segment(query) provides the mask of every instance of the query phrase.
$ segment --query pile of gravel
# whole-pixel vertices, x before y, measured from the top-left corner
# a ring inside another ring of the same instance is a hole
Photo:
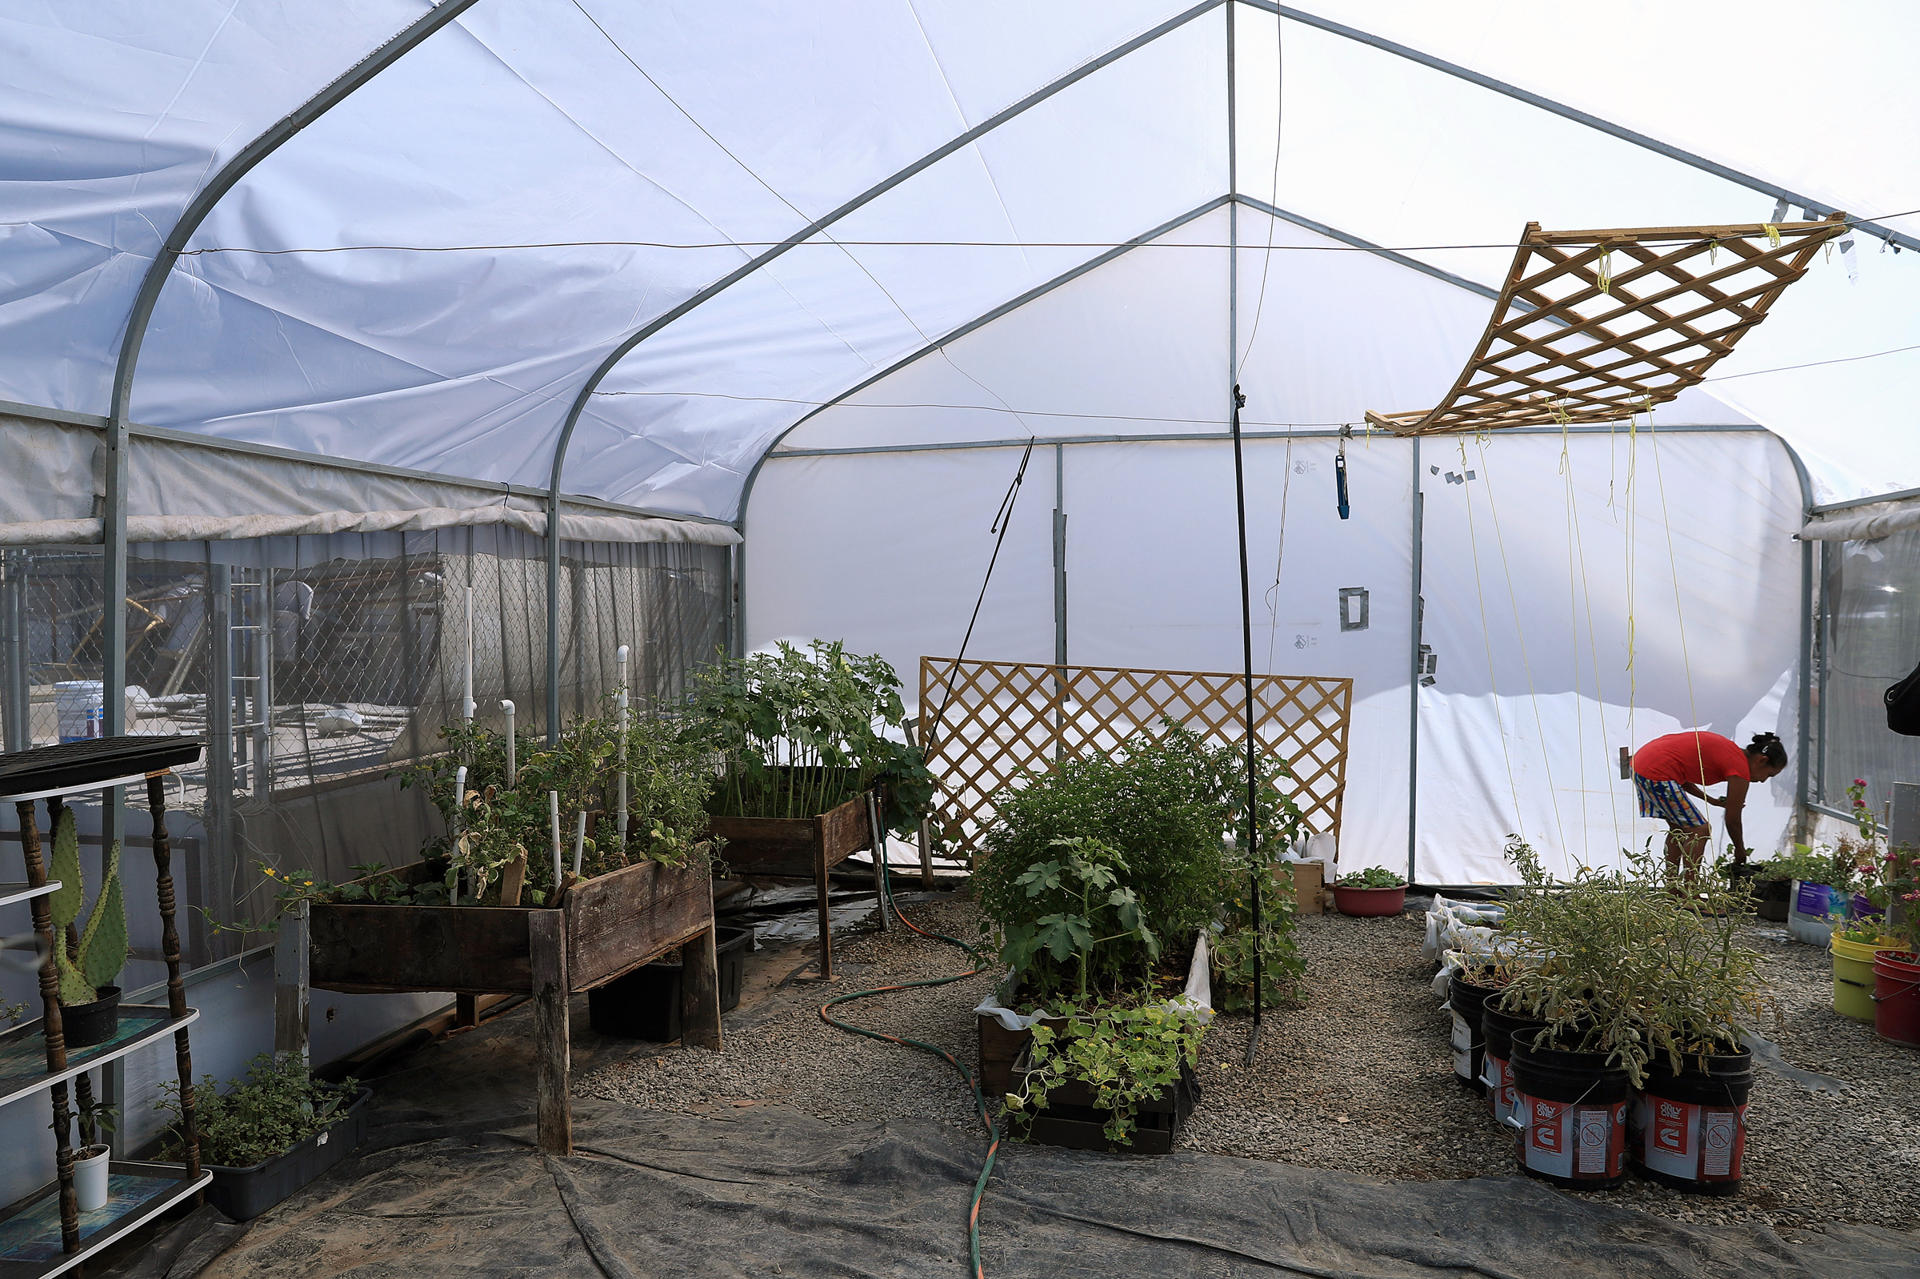
[[[1513,1140],[1495,1125],[1485,1099],[1455,1083],[1448,1042],[1450,1020],[1431,991],[1432,968],[1418,957],[1423,928],[1416,914],[1372,920],[1326,915],[1301,917],[1298,935],[1308,966],[1306,1003],[1266,1014],[1253,1069],[1244,1066],[1250,1019],[1220,1016],[1207,1036],[1199,1073],[1203,1096],[1182,1137],[1182,1148],[1397,1179],[1458,1178],[1514,1172]],[[1870,1028],[1832,1012],[1830,964],[1824,952],[1789,940],[1783,931],[1753,926],[1745,939],[1763,952],[1782,1021],[1765,1029],[1788,1064],[1845,1082],[1837,1092],[1815,1091],[1758,1066],[1749,1114],[1743,1192],[1726,1199],[1684,1195],[1635,1177],[1608,1200],[1682,1221],[1763,1223],[1788,1232],[1835,1220],[1910,1230],[1920,1216],[1920,1056],[1877,1039]],[[897,929],[888,934],[846,932],[836,947],[837,978],[831,987],[792,979],[811,943],[756,954],[760,992],[728,1019],[724,1055],[665,1046],[600,1070],[576,1084],[578,1092],[656,1110],[710,1112],[780,1102],[825,1120],[849,1123],[918,1116],[978,1132],[971,1097],[951,1067],[928,1054],[853,1036],[822,1023],[818,1005],[833,994],[963,971],[967,964],[958,949]],[[932,1041],[973,1065],[976,1005],[993,980],[985,973],[949,985],[897,992],[840,1007],[844,1019],[887,1033]],[[978,935],[977,915],[967,900],[944,900],[906,908],[921,926],[971,940]]]

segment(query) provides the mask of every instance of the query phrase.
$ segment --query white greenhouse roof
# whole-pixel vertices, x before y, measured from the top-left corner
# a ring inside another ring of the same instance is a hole
[[[1884,0],[1823,20],[1799,5],[1615,4],[1603,23],[1580,7],[1327,1],[1302,12],[1244,0],[923,0],[815,5],[584,0],[171,0],[24,0],[0,24],[0,400],[82,414],[113,414],[116,367],[149,268],[164,266],[122,411],[131,422],[368,463],[539,487],[568,493],[731,521],[769,449],[865,448],[1003,438],[1220,432],[1230,372],[1248,387],[1250,430],[1360,422],[1365,411],[1432,403],[1468,356],[1525,222],[1557,228],[1757,222],[1834,209],[1875,222],[1795,286],[1699,390],[1657,414],[1659,423],[1763,423],[1802,451],[1829,497],[1920,485],[1910,386],[1920,377],[1920,252],[1884,252],[1886,235],[1920,236],[1920,82],[1911,73],[1920,9]]]

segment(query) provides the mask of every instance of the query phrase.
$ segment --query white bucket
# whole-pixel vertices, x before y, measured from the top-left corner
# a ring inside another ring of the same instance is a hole
[[[54,685],[59,738],[62,743],[100,738],[103,734],[104,716],[104,685],[102,681],[61,681]]]

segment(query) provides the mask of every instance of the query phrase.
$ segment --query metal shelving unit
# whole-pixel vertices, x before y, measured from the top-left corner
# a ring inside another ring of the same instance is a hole
[[[173,768],[198,761],[202,747],[196,739],[179,737],[111,737],[0,755],[0,802],[15,803],[26,880],[0,884],[0,901],[28,901],[43,954],[39,977],[43,1016],[0,1035],[0,1106],[46,1091],[51,1093],[56,1174],[51,1184],[0,1211],[0,1279],[41,1279],[66,1272],[173,1205],[198,1196],[212,1175],[201,1168],[192,1083],[189,1026],[199,1015],[186,1005],[165,812],[165,778]],[[122,1007],[120,1028],[107,1042],[76,1049],[67,1047],[57,991],[56,948],[68,940],[54,933],[47,895],[60,885],[47,879],[36,806],[45,801],[50,825],[57,820],[66,797],[144,782],[151,820],[162,950],[168,973],[166,1005]],[[168,1037],[173,1037],[186,1141],[185,1168],[132,1161],[110,1161],[107,1204],[84,1214],[79,1211],[73,1183],[75,1111],[70,1107],[69,1080],[82,1107],[93,1100],[89,1070]]]

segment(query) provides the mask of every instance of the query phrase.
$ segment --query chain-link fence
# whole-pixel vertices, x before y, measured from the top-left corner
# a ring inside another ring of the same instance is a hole
[[[1856,778],[1867,781],[1869,803],[1877,815],[1892,782],[1920,779],[1920,739],[1898,736],[1887,729],[1883,696],[1888,687],[1908,675],[1920,661],[1920,530],[1906,530],[1874,541],[1833,543],[1826,552],[1820,639],[1820,678],[1816,686],[1815,801],[1843,812],[1850,806],[1846,787]]]
[[[478,718],[498,724],[510,699],[523,731],[544,731],[547,681],[547,566],[544,540],[509,528],[136,546],[128,566],[127,730],[196,736],[208,744],[200,765],[180,773],[170,794],[171,828],[190,915],[182,920],[188,963],[203,964],[261,940],[243,928],[272,914],[260,862],[337,881],[361,863],[411,861],[439,821],[418,790],[399,785],[407,766],[437,751],[440,727],[459,718],[470,685]],[[617,647],[630,646],[629,680],[640,704],[678,700],[693,672],[722,649],[727,635],[727,550],[672,542],[614,546],[569,543],[563,547],[560,608],[562,718],[591,709],[615,689]],[[102,585],[99,547],[11,550],[0,561],[0,721],[8,750],[99,733],[102,720]],[[97,804],[78,807],[84,846],[99,850],[101,820]],[[127,847],[145,847],[146,819],[135,810],[127,820]],[[136,955],[159,941],[135,937]]]

